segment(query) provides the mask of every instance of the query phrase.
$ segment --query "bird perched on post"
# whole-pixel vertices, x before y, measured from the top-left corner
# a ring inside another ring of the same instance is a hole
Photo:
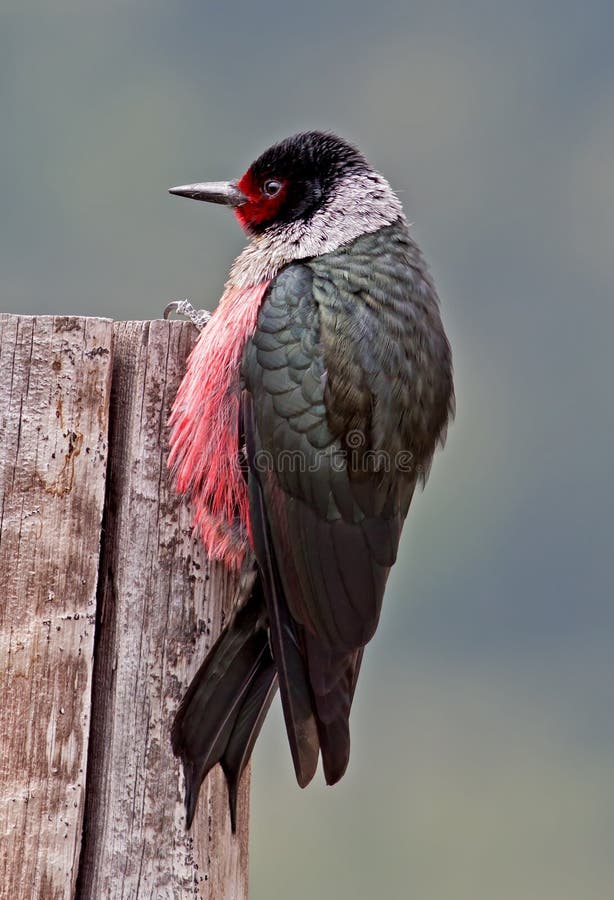
[[[192,822],[200,785],[211,768],[220,762],[227,778],[233,831],[238,784],[278,685],[297,781],[303,788],[313,777],[320,754],[327,784],[337,783],[346,770],[350,751],[349,716],[364,647],[376,631],[388,572],[395,561],[401,531],[416,485],[425,481],[436,446],[443,441],[454,401],[450,347],[440,319],[438,298],[421,253],[411,236],[397,196],[357,149],[332,134],[308,131],[284,140],[264,152],[237,182],[201,183],[171,189],[172,194],[231,206],[251,241],[233,264],[223,297],[198,338],[173,407],[170,459],[178,490],[192,498],[195,523],[209,556],[243,572],[243,596],[232,618],[212,648],[183,699],[172,729],[173,752],[182,759],[186,780],[187,827]]]

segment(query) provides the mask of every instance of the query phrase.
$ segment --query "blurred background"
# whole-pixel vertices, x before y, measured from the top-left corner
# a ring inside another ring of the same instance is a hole
[[[455,354],[458,412],[444,453],[437,456],[426,492],[415,500],[385,602],[381,626],[367,652],[353,714],[353,752],[348,776],[333,790],[320,777],[303,793],[296,787],[278,705],[270,716],[254,758],[251,870],[252,900],[376,900],[610,900],[614,895],[614,588],[613,580],[614,334],[614,9],[611,2],[444,0],[312,0],[308,3],[133,0],[0,0],[0,310],[21,313],[74,313],[121,318],[158,318],[169,298],[189,296],[197,305],[216,306],[231,261],[245,241],[227,211],[167,196],[168,185],[239,176],[264,147],[294,131],[314,127],[334,130],[358,144],[398,191],[435,276]]]

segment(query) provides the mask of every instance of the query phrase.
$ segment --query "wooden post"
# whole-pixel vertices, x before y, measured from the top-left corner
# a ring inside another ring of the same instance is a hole
[[[166,468],[168,413],[196,332],[188,323],[147,322],[111,324],[105,320],[9,317],[0,317],[0,591],[9,589],[1,605],[0,679],[6,684],[0,714],[0,797],[1,884],[11,898],[165,898],[200,897],[209,900],[246,900],[247,888],[248,773],[242,786],[237,836],[231,836],[225,787],[219,770],[204,784],[192,832],[185,833],[182,776],[170,749],[170,725],[181,696],[232,606],[236,585],[223,570],[209,567],[192,532],[189,507],[171,491]]]
[[[109,321],[60,317],[35,318],[0,316],[0,644],[0,882],[4,896],[14,898],[73,896],[80,855],[90,717],[90,702],[101,522],[104,498],[111,363],[112,325]]]

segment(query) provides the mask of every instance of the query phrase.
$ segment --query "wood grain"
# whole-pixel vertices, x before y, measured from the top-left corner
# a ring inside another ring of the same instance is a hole
[[[101,570],[99,636],[97,641],[84,845],[78,895],[84,898],[176,898],[196,896],[210,900],[245,900],[247,893],[248,772],[242,786],[237,836],[231,836],[225,785],[219,768],[209,777],[201,793],[196,819],[190,835],[184,830],[183,779],[170,747],[170,728],[179,700],[218,632],[233,601],[237,585],[218,569],[210,570],[192,530],[190,509],[171,489],[167,472],[167,418],[196,331],[187,323],[133,322],[115,324],[109,472]]]
[[[67,317],[24,317],[0,315],[0,687],[0,894],[12,900],[74,897],[81,841],[88,742],[96,596],[107,455],[107,427],[110,386],[112,326],[108,320]]]

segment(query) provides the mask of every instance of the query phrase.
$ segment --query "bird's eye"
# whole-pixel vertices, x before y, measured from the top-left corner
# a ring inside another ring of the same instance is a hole
[[[268,197],[274,197],[279,194],[282,188],[282,184],[279,180],[275,179],[269,179],[264,182],[262,189],[264,194]]]

